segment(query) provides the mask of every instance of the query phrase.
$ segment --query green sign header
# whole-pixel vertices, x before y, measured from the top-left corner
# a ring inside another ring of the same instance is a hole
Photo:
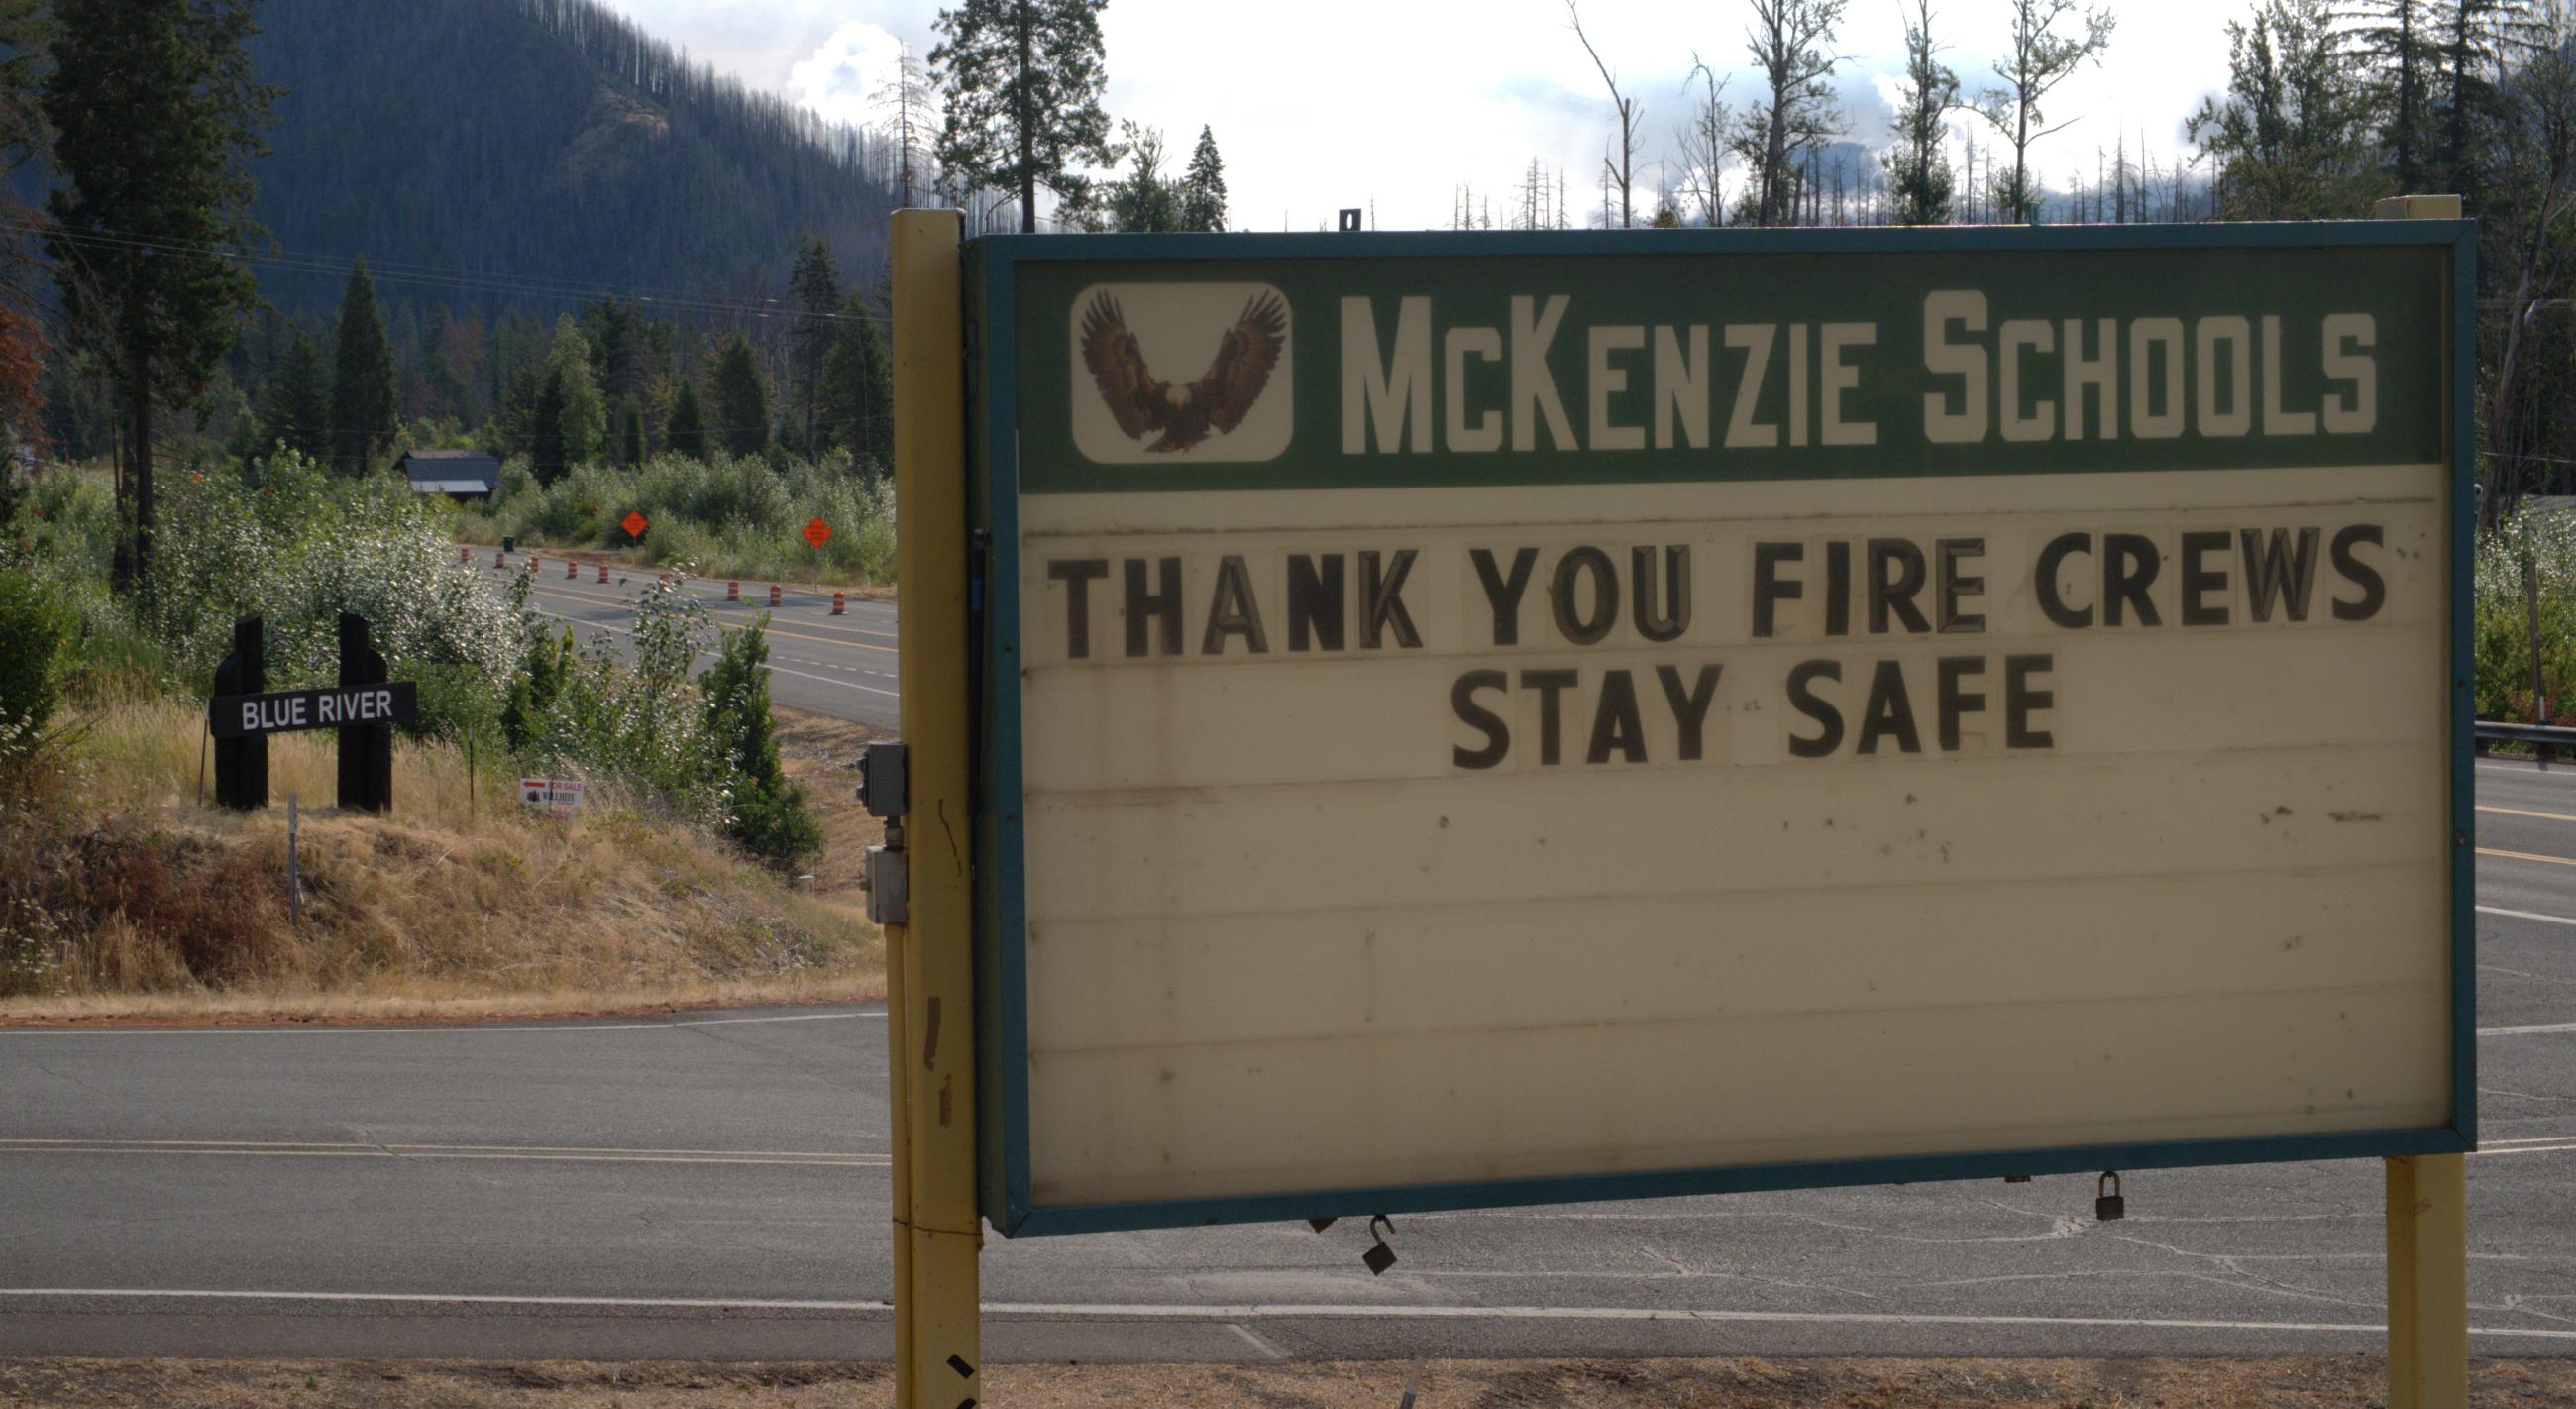
[[[1032,493],[1703,481],[2430,463],[2447,459],[2452,248],[2445,242],[2094,248],[2031,230],[2031,248],[1865,248],[1832,252],[1656,252],[1656,237],[1639,235],[1637,253],[1170,259],[1020,257],[1014,302],[1020,488]]]

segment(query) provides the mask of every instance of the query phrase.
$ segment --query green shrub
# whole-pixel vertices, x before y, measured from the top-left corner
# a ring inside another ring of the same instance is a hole
[[[834,451],[819,464],[789,462],[779,469],[762,457],[715,454],[705,460],[667,452],[635,466],[579,464],[547,487],[506,467],[496,500],[466,511],[460,530],[481,542],[512,536],[530,543],[618,549],[635,546],[647,563],[681,565],[703,574],[792,579],[888,582],[894,570],[892,487],[873,465],[854,466],[845,452]],[[805,524],[820,516],[834,531],[820,551],[799,537]],[[641,544],[633,543],[620,524],[629,511],[640,511],[650,524]]]
[[[521,755],[531,766],[610,785],[612,790],[678,819],[717,828],[728,820],[726,757],[710,746],[690,669],[715,633],[704,603],[685,590],[685,575],[646,586],[636,595],[636,616],[627,659],[600,645],[582,647],[566,636],[549,668],[551,697],[539,701],[533,688],[520,698]],[[545,658],[537,640],[546,629],[532,616],[523,619],[525,662]]]
[[[2537,641],[2543,686],[2554,722],[2576,723],[2576,516],[2560,513],[2522,513],[2480,539],[2474,561],[2473,640],[2476,712],[2480,718],[2525,721],[2532,718],[2534,631],[2525,565],[2537,580],[2539,609]]]
[[[42,743],[61,698],[61,663],[71,635],[71,620],[46,586],[28,573],[0,570],[0,762],[22,761]]]
[[[784,871],[822,848],[821,830],[806,807],[803,791],[786,778],[776,742],[769,695],[764,615],[756,625],[729,634],[716,661],[699,681],[706,707],[706,731],[729,767],[729,834],[753,855]]]
[[[52,469],[34,478],[13,532],[25,542],[28,559],[55,565],[69,572],[107,577],[114,552],[116,520],[112,486],[105,477],[76,470]]]
[[[445,505],[425,503],[394,476],[336,479],[305,457],[285,451],[244,469],[173,482],[167,494],[151,587],[134,603],[133,618],[160,647],[187,688],[206,691],[216,664],[230,651],[234,620],[255,613],[265,620],[268,687],[275,689],[336,683],[338,616],[352,611],[369,619],[373,641],[395,679],[439,679],[425,690],[419,732],[453,735],[474,721],[498,719],[504,683],[517,660],[518,617],[458,564]]]

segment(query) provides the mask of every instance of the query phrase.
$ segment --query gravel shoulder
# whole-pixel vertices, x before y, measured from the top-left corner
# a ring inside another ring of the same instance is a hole
[[[982,1378],[986,1402],[1035,1409],[1096,1405],[1185,1405],[1195,1409],[1676,1409],[1785,1409],[1827,1405],[1866,1409],[2321,1409],[2382,1403],[2385,1369],[2376,1355],[2271,1359],[1943,1360],[1786,1359],[1378,1362],[1263,1367],[1038,1365],[992,1367]],[[731,1409],[834,1409],[890,1398],[892,1377],[884,1365],[717,1365],[673,1363],[29,1360],[0,1362],[0,1405],[74,1409],[307,1409],[676,1409],[720,1403]],[[2475,1406],[2576,1406],[2576,1363],[2514,1360],[2474,1363],[2470,1403]]]

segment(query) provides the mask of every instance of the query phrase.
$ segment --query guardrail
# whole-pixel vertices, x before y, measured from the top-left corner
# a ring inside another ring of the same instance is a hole
[[[2509,742],[2533,745],[2539,758],[2545,761],[2554,760],[2560,748],[2576,750],[2576,727],[2480,720],[2475,723],[2475,737],[2480,747],[2493,742]]]

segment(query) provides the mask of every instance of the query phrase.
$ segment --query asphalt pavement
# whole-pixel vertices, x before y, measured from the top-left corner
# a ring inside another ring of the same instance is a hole
[[[406,1029],[0,1030],[0,1353],[862,1358],[886,1355],[891,1336],[884,1024],[866,1007]],[[2291,1353],[2378,1350],[2384,1313],[2383,1187],[2376,1161],[2131,1173],[2126,1220],[2094,1222],[2089,1178],[1820,1191],[1397,1218],[1394,1270],[1371,1277],[1354,1221],[991,1241],[984,1260],[990,1358],[1165,1361],[1452,1355]],[[2576,770],[2479,763],[2480,1152],[2469,1159],[2472,1322],[2480,1355],[2576,1355],[2576,826]]]
[[[0,1354],[879,1358],[891,1345],[885,1035],[881,1012],[866,1007],[420,1028],[0,1030]],[[2376,1161],[2129,1174],[2127,1219],[2095,1223],[2089,1178],[1857,1189],[1400,1217],[1394,1270],[1375,1278],[1358,1261],[1367,1239],[1353,1221],[992,1241],[984,1259],[989,1358],[1160,1361],[1456,1355],[2289,1353],[2378,1350],[2384,1313],[2383,1186]],[[2469,1160],[2474,1349],[2491,1355],[2576,1355],[2576,772],[2481,760],[2477,768],[2481,1152]],[[893,606],[788,588],[771,617],[773,696],[783,704],[892,728],[897,689]],[[559,557],[537,574],[533,605],[592,639],[623,640],[645,572],[563,575]],[[721,626],[737,630],[768,610],[766,582],[689,581]],[[503,584],[485,547],[467,569]]]
[[[897,726],[896,607],[891,603],[845,595],[843,615],[833,616],[830,592],[782,583],[778,607],[769,606],[770,581],[681,578],[683,589],[705,603],[719,630],[740,630],[767,615],[772,699],[777,704],[891,730]],[[500,593],[528,559],[538,561],[530,606],[573,629],[585,644],[603,644],[622,651],[633,630],[635,594],[655,583],[654,570],[611,566],[607,583],[600,582],[596,564],[578,563],[573,577],[564,575],[568,558],[541,550],[503,555],[506,565],[495,568],[495,548],[473,545],[458,565]],[[702,655],[700,669],[713,659]]]

